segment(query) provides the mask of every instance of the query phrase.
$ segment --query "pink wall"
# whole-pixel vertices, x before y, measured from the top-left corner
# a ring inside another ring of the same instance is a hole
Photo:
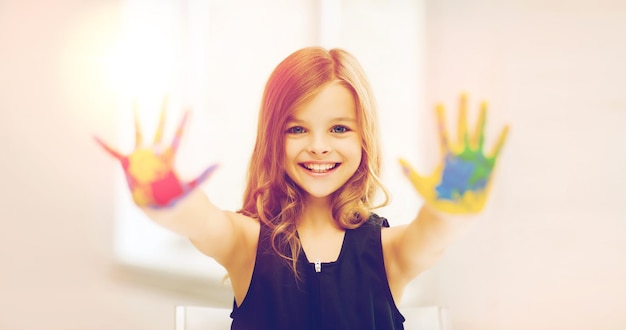
[[[487,126],[491,131],[487,141],[493,141],[499,123],[510,121],[511,132],[499,165],[493,199],[484,217],[471,232],[449,250],[440,263],[426,275],[420,287],[428,289],[419,302],[446,305],[453,316],[455,329],[471,330],[534,329],[624,329],[626,325],[623,309],[626,304],[626,174],[625,130],[626,118],[626,63],[626,44],[622,41],[626,28],[626,3],[614,1],[456,1],[426,0],[426,28],[425,95],[431,102],[451,98],[460,90],[468,90],[475,101],[486,96],[491,106]]]
[[[111,260],[113,205],[113,164],[105,162],[91,138],[92,133],[114,126],[115,120],[106,113],[115,114],[114,101],[110,91],[102,86],[102,73],[98,71],[98,56],[106,47],[120,20],[120,1],[12,1],[0,1],[0,149],[2,153],[0,164],[0,329],[147,329],[172,330],[174,304],[198,302],[193,298],[115,280]]]
[[[438,265],[416,281],[413,303],[442,305],[449,309],[456,329],[626,329],[626,319],[619,309],[626,305],[626,242],[623,238],[626,233],[626,156],[622,141],[626,141],[625,47],[626,7],[614,1],[517,1],[499,2],[483,0],[465,1],[425,1],[425,48],[423,105],[455,99],[461,89],[470,92],[470,101],[488,98],[492,109],[487,125],[492,139],[499,123],[508,122],[513,127],[498,170],[492,203],[475,228],[450,249]],[[173,304],[205,303],[185,295],[118,281],[112,276],[112,220],[114,216],[114,173],[118,169],[106,161],[91,139],[93,132],[109,132],[118,123],[115,99],[98,64],[121,21],[121,1],[60,1],[8,0],[0,1],[0,149],[3,153],[0,168],[0,329],[173,329]],[[425,125],[424,135],[431,135]]]

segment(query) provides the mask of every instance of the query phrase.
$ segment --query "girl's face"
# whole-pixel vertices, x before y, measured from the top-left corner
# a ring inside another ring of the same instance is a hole
[[[331,83],[325,87],[309,102],[299,107],[292,117],[288,119],[285,129],[285,170],[289,177],[302,189],[312,197],[320,198],[327,197],[340,188],[356,171],[360,164],[362,155],[362,145],[357,123],[355,102],[351,92],[345,87],[338,83]]]

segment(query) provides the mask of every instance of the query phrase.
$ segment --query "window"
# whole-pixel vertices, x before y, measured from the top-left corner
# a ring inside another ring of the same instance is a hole
[[[193,111],[177,156],[177,169],[181,177],[191,179],[212,163],[219,162],[222,166],[203,187],[215,204],[224,209],[237,210],[241,205],[247,162],[254,143],[257,113],[265,83],[274,67],[286,56],[297,49],[312,45],[345,48],[357,57],[368,75],[378,102],[385,160],[383,179],[393,195],[393,203],[379,212],[396,224],[412,220],[418,209],[418,199],[409,184],[403,177],[396,160],[400,156],[417,161],[418,133],[418,102],[421,98],[421,54],[422,36],[421,1],[277,0],[259,2],[239,1],[170,0],[166,1],[126,0],[122,35],[111,62],[112,79],[119,91],[120,107],[119,146],[128,146],[134,139],[131,104],[137,98],[145,142],[149,141],[155,129],[163,95],[167,92],[169,102],[164,141],[169,141],[185,107],[189,106]],[[186,240],[150,222],[132,203],[122,173],[118,173],[117,218],[115,224],[115,249],[118,260],[123,264],[184,276],[221,281],[226,272],[219,264],[196,251]]]

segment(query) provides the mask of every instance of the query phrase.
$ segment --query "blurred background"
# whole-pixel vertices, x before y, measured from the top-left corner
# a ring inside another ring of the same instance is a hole
[[[490,203],[477,225],[450,248],[438,264],[411,284],[401,305],[441,305],[449,310],[454,329],[626,329],[626,293],[626,149],[622,141],[626,141],[626,44],[622,42],[626,27],[626,5],[623,1],[601,0],[594,1],[382,0],[216,1],[62,0],[0,0],[0,189],[0,329],[173,329],[175,304],[231,307],[232,296],[221,280],[224,271],[210,259],[198,255],[187,242],[150,223],[133,209],[118,165],[93,142],[95,134],[127,153],[133,146],[132,98],[138,100],[146,141],[152,136],[163,95],[169,94],[168,139],[186,107],[193,111],[177,160],[181,176],[191,178],[212,162],[223,166],[203,188],[220,207],[233,210],[239,207],[246,165],[256,131],[256,115],[265,81],[275,66],[291,52],[308,45],[345,48],[356,56],[368,74],[379,105],[385,153],[384,180],[393,195],[392,205],[378,212],[395,224],[410,221],[422,202],[402,176],[395,159],[405,156],[424,172],[430,171],[439,159],[432,109],[437,102],[445,103],[450,123],[454,123],[459,93],[468,92],[471,122],[481,101],[488,100],[487,145],[491,144],[504,124],[511,124],[511,132],[498,166]]]

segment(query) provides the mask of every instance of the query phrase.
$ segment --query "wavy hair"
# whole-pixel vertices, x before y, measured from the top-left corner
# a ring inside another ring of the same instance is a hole
[[[361,66],[352,55],[341,49],[326,49],[319,47],[308,47],[296,51],[283,60],[274,70],[266,83],[259,114],[256,143],[249,164],[246,189],[243,198],[243,206],[240,213],[257,219],[272,230],[271,239],[272,248],[291,265],[296,277],[299,278],[296,267],[297,259],[302,247],[296,232],[296,220],[301,216],[303,208],[304,192],[288,176],[284,168],[285,150],[285,126],[288,119],[299,107],[312,99],[328,84],[337,81],[351,91],[355,101],[362,151],[361,162],[356,172],[342,187],[332,194],[332,216],[338,226],[345,229],[357,228],[367,220],[372,209],[386,205],[389,199],[387,192],[379,179],[381,164],[381,154],[378,135],[378,122],[375,102],[366,76]],[[374,204],[375,194],[380,190],[384,195],[384,201],[378,205]]]

